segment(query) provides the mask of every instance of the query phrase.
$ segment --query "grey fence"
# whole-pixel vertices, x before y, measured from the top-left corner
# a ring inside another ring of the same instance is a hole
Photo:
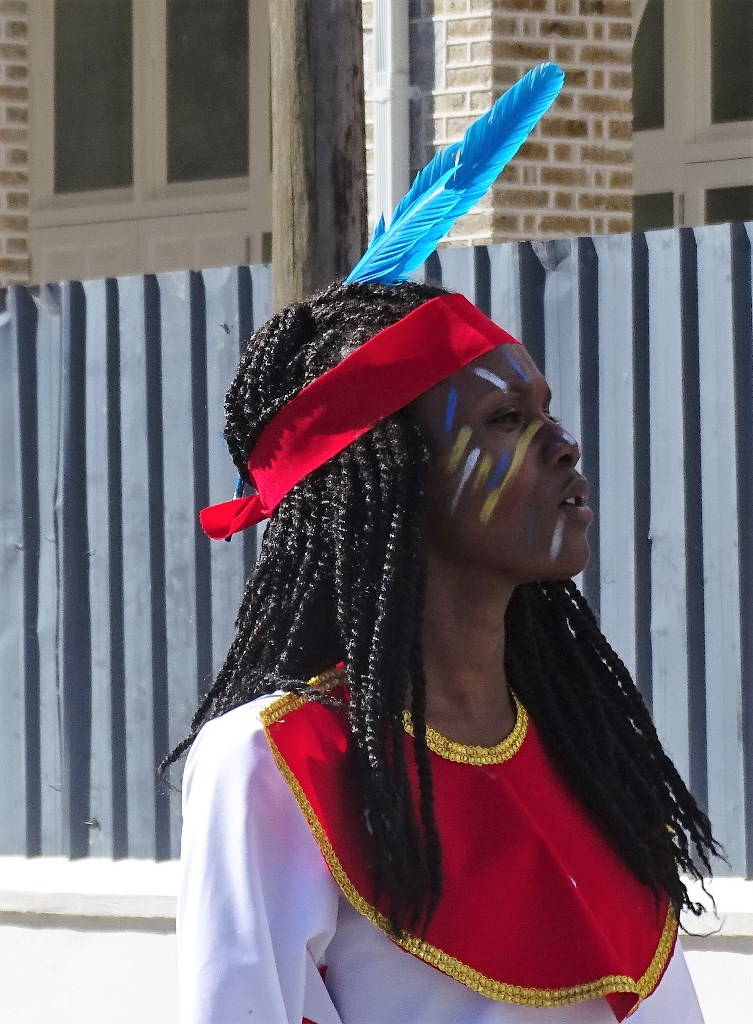
[[[8,290],[0,320],[0,717],[0,853],[175,857],[179,840],[179,797],[156,784],[155,763],[185,733],[192,711],[227,650],[244,577],[255,557],[257,538],[252,533],[230,544],[210,544],[197,529],[195,509],[230,495],[235,477],[222,440],[222,397],[247,334],[270,313],[269,268],[251,267]],[[426,264],[426,277],[463,292],[525,343],[551,382],[557,414],[580,439],[597,521],[591,532],[592,560],[581,581],[585,592],[651,706],[661,737],[702,805],[708,808],[735,875],[753,875],[753,366],[751,224],[543,243],[444,250]]]

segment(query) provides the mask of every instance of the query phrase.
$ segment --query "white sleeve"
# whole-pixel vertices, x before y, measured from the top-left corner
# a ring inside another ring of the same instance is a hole
[[[631,1024],[704,1024],[704,1019],[700,1008],[695,990],[680,943],[678,939],[672,956],[660,983],[651,995],[641,1003],[630,1019]]]
[[[337,922],[338,890],[302,814],[274,762],[257,713],[268,701],[256,700],[205,724],[189,752],[183,780],[183,825],[177,924],[181,1024],[300,1024],[305,1017],[317,1024],[341,1024],[319,972]]]

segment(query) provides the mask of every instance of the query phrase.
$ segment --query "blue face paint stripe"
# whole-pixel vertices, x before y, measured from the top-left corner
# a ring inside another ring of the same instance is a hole
[[[458,393],[456,388],[452,387],[449,392],[445,415],[444,428],[446,433],[450,433],[453,427],[457,404]]]
[[[511,458],[510,453],[505,450],[502,454],[487,484],[486,490],[489,494],[499,484],[504,477],[510,464]]]
[[[510,352],[505,352],[504,355],[515,371],[524,382],[528,382],[528,376]],[[509,348],[509,345],[504,347]]]

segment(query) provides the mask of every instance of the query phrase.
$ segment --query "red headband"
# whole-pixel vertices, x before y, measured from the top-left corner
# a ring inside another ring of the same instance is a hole
[[[305,387],[279,411],[262,432],[248,460],[248,473],[258,494],[210,506],[199,513],[204,532],[213,539],[224,539],[269,517],[284,497],[304,478],[380,422],[481,355],[501,345],[519,342],[489,319],[460,294],[446,294],[427,301],[393,325],[379,332],[331,369]]]

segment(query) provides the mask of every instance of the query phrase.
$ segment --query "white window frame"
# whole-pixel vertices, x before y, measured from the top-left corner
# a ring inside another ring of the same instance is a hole
[[[33,262],[35,240],[42,244],[45,229],[161,219],[195,215],[206,221],[206,215],[237,213],[248,236],[247,259],[251,262],[262,261],[262,236],[271,229],[270,105],[269,100],[270,62],[269,15],[266,0],[249,0],[249,177],[174,183],[167,182],[166,65],[166,0],[133,0],[133,182],[130,188],[58,194],[54,191],[54,0],[29,0],[30,105],[30,226]]]
[[[688,224],[695,225],[705,223],[706,191],[715,189],[742,186],[753,187],[753,159],[732,159],[719,161],[699,162],[688,165],[685,171],[684,183],[685,191],[685,219]]]
[[[679,225],[698,225],[704,222],[704,194],[706,189],[724,185],[753,185],[753,178],[748,176],[753,153],[753,121],[711,124],[711,0],[665,0],[665,128],[635,132],[633,137],[634,185],[636,194],[673,193],[675,205],[675,223]],[[639,0],[634,7],[634,29],[638,27],[647,1]]]

